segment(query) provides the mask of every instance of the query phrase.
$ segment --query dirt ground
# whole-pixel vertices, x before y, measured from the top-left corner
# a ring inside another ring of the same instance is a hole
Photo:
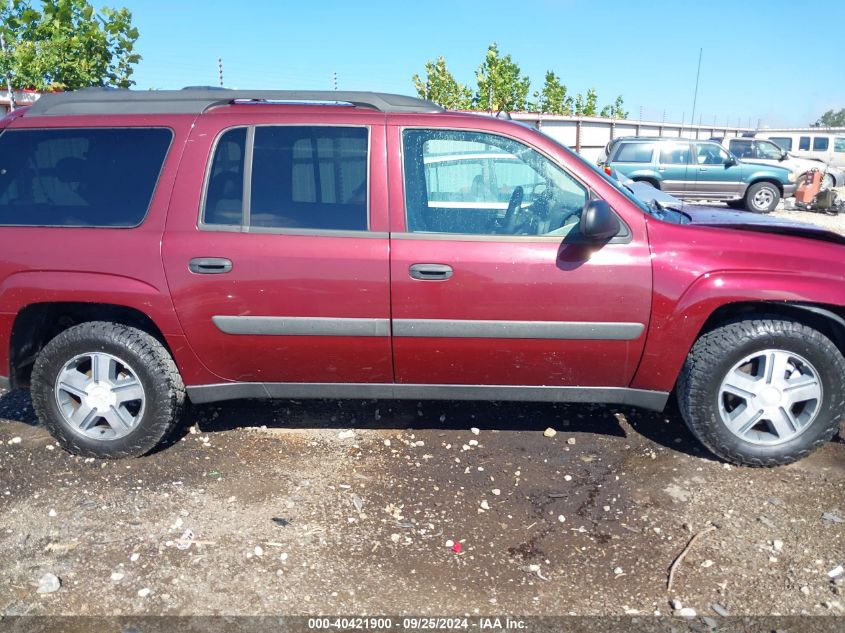
[[[184,430],[165,448],[141,459],[115,462],[76,458],[59,449],[35,419],[26,391],[0,395],[0,615],[414,614],[419,615],[671,615],[692,608],[698,616],[845,614],[845,574],[834,574],[845,561],[845,441],[840,437],[809,458],[792,466],[763,470],[731,467],[710,457],[688,433],[676,412],[657,414],[619,407],[443,402],[312,401],[238,402],[192,408]],[[667,571],[692,536],[711,525],[717,528],[701,535],[677,569],[672,590],[667,592]],[[55,574],[62,586],[52,593],[36,592],[44,574]]]
[[[612,407],[438,402],[309,401],[241,402],[195,408],[190,415],[192,428],[170,446],[142,459],[112,462],[72,457],[57,447],[34,417],[25,391],[0,397],[0,587],[0,611],[6,615],[257,614],[557,614],[608,615],[673,613],[672,599],[700,614],[843,614],[842,588],[827,573],[845,562],[845,444],[839,439],[799,464],[770,471],[730,467],[710,458],[687,433],[676,414],[662,415]],[[718,528],[701,536],[679,567],[671,593],[666,590],[668,568],[693,534],[712,524]],[[61,578],[60,590],[38,595],[37,584],[46,572]],[[194,533],[190,546],[179,540],[188,528]],[[559,431],[550,439],[542,433],[548,426]],[[461,543],[459,554],[447,542]]]

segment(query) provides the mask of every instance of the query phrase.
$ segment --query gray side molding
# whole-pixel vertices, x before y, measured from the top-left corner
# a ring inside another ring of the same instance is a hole
[[[393,323],[394,337],[475,338],[575,340],[636,340],[642,333],[645,325],[638,323],[597,322],[506,321],[480,320],[411,319],[394,319]]]
[[[410,384],[371,383],[284,383],[231,382],[187,387],[188,396],[196,404],[236,399],[311,398],[386,399],[418,399],[582,403],[599,403],[635,406],[657,411],[662,411],[669,396],[668,392],[653,391],[614,387],[546,386]]]
[[[571,340],[615,340],[626,341],[638,339],[644,330],[644,325],[639,323],[466,320],[432,319],[393,319],[393,336],[419,338],[473,338]],[[391,336],[390,319],[368,318],[301,317],[273,316],[236,316],[218,315],[212,317],[213,323],[224,333],[236,335],[351,336]]]
[[[212,320],[218,329],[227,334],[240,335],[276,335],[299,336],[341,336],[386,337],[390,335],[390,319],[365,318],[288,317],[252,316],[213,316]]]

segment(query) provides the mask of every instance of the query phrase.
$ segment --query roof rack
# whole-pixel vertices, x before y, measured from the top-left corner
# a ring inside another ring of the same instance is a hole
[[[214,106],[225,105],[238,101],[301,103],[348,104],[387,113],[430,113],[444,111],[441,107],[430,101],[401,95],[371,92],[346,91],[235,90],[210,87],[190,87],[182,90],[140,91],[106,88],[90,88],[69,92],[43,94],[29,109],[27,116],[95,115],[104,114],[199,114]]]

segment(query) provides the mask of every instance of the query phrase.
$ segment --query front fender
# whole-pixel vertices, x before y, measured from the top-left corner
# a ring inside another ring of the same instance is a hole
[[[655,296],[654,309],[641,362],[632,382],[634,388],[667,391],[672,390],[688,353],[709,317],[718,309],[731,304],[760,303],[764,312],[765,304],[785,304],[842,305],[845,294],[845,281],[832,279],[828,276],[782,271],[725,270],[705,273],[699,277],[675,300],[668,296]]]

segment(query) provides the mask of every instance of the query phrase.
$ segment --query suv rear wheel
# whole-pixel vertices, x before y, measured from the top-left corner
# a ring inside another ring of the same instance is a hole
[[[780,201],[781,195],[779,190],[776,185],[768,182],[760,182],[752,184],[747,190],[744,199],[746,209],[756,213],[768,213],[774,211]]]
[[[763,318],[726,324],[705,334],[696,342],[685,363],[679,382],[677,395],[682,415],[693,434],[716,455],[730,462],[752,466],[774,466],[793,462],[807,455],[831,439],[838,429],[845,407],[845,359],[834,343],[820,332],[797,322],[775,318]]]
[[[39,354],[33,369],[31,384],[33,406],[39,418],[62,446],[72,454],[111,459],[142,455],[150,451],[168,434],[180,417],[185,401],[185,388],[174,361],[162,344],[149,334],[135,328],[108,322],[88,322],[67,329],[50,341]]]

